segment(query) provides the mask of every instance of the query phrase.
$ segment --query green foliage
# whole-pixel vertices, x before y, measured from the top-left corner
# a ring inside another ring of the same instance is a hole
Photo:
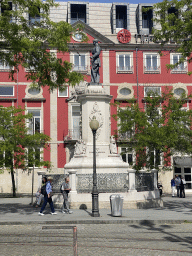
[[[68,43],[70,40],[72,34],[78,29],[80,34],[82,33],[83,40],[86,40],[86,36],[81,32],[83,26],[74,29],[71,25],[63,21],[56,23],[49,19],[50,8],[54,7],[54,8],[58,7],[54,0],[48,0],[44,1],[38,0],[12,0],[12,10],[10,7],[9,0],[2,0],[1,4],[4,11],[0,17],[0,60],[7,62],[5,63],[14,68],[10,70],[10,79],[15,80],[17,70],[25,67],[28,71],[26,75],[27,79],[33,82],[38,87],[44,86],[48,85],[51,92],[54,88],[61,87],[66,84],[73,85],[80,82],[84,77],[79,73],[71,72],[72,66],[69,62],[64,61],[53,54],[50,50],[57,49],[57,53],[64,53],[68,51]]]
[[[170,69],[175,67],[179,64],[185,61],[187,56],[189,63],[192,59],[191,55],[192,49],[192,37],[191,39],[192,31],[192,10],[191,6],[192,2],[191,0],[163,0],[163,1],[154,5],[155,16],[154,21],[161,26],[161,29],[153,29],[154,37],[154,41],[160,41],[163,46],[171,40],[176,43],[176,47],[175,51],[182,54],[183,58],[179,60],[178,64],[172,65],[167,65]]]
[[[43,148],[46,148],[47,143],[50,139],[49,136],[42,133],[29,134],[27,126],[27,121],[33,116],[30,114],[24,114],[25,110],[21,108],[9,107],[4,108],[3,106],[0,106],[0,167],[8,168],[11,172],[13,189],[13,194],[15,197],[15,192],[14,169],[19,168],[25,169],[30,167],[34,164],[37,166],[50,166],[50,163],[47,161],[45,161],[39,157],[38,151]]]
[[[135,151],[137,158],[134,168],[139,170],[145,167],[149,169],[157,168],[160,163],[160,156],[164,158],[163,165],[167,166],[170,165],[170,156],[176,153],[187,154],[192,154],[192,145],[191,141],[192,135],[191,125],[192,117],[192,110],[183,109],[190,96],[187,97],[184,93],[180,98],[175,98],[172,92],[167,89],[164,93],[160,96],[150,91],[145,100],[145,109],[140,108],[137,103],[128,103],[128,107],[124,108],[118,107],[116,118],[119,119],[118,136],[120,142],[121,140],[122,145],[131,148]]]

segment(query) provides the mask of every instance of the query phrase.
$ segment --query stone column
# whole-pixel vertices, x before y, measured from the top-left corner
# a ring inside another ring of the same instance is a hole
[[[152,173],[154,173],[154,190],[157,190],[158,189],[157,184],[157,175],[158,171],[156,169],[152,169],[151,172]]]
[[[44,174],[45,176],[46,172],[42,171],[39,171],[37,172],[38,176],[38,188],[40,188],[42,184],[42,178]]]
[[[72,169],[67,172],[69,173],[70,185],[71,190],[70,193],[73,194],[77,194],[76,185],[76,176],[77,170],[74,170]]]
[[[128,169],[129,177],[129,192],[136,192],[135,185],[135,176],[136,170],[132,169]]]

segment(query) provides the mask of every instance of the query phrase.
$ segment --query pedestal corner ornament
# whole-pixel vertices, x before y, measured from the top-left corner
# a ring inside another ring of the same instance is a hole
[[[90,115],[89,116],[89,123],[92,119],[94,115],[99,123],[99,127],[96,134],[96,139],[98,138],[101,132],[101,129],[103,125],[104,119],[100,109],[99,108],[98,104],[97,103],[96,101],[93,106],[93,108]]]
[[[129,43],[131,39],[131,34],[127,29],[123,29],[119,31],[117,35],[117,38],[120,43]]]

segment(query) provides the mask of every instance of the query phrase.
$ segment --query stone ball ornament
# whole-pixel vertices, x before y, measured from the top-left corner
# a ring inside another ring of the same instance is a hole
[[[129,43],[131,39],[131,34],[127,29],[123,29],[119,31],[117,35],[117,38],[119,42],[124,44],[125,43]]]

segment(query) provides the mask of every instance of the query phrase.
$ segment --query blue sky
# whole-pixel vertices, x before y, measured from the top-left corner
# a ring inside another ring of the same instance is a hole
[[[126,1],[122,0],[87,0],[89,1],[84,0],[87,2],[95,2],[99,3],[97,2],[104,3],[117,3],[115,2],[128,3],[134,4],[143,3],[154,3],[161,2],[161,0],[130,0]],[[64,0],[56,0],[56,2],[64,2]],[[75,1],[78,2],[83,2],[83,0],[81,1]],[[72,1],[74,0],[69,0]]]

